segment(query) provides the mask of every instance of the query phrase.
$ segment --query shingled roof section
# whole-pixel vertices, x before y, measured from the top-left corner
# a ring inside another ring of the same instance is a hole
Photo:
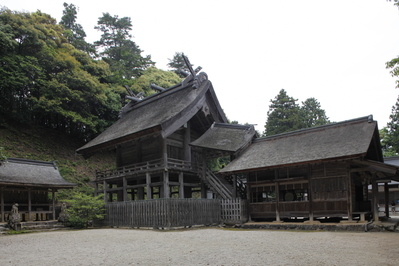
[[[358,158],[366,155],[370,146],[374,135],[377,131],[377,122],[372,120],[372,116],[368,116],[360,118],[313,128],[305,129],[258,139],[257,139],[237,158],[220,171],[221,173],[240,172],[258,169],[265,169],[271,167],[286,166],[309,162],[319,162],[324,160],[346,158]]]
[[[13,158],[7,158],[5,161],[1,162],[0,169],[0,185],[19,186],[36,186],[40,187],[63,188],[71,188],[77,185],[76,184],[68,182],[62,178],[55,163],[53,162],[48,162],[32,160]]]
[[[215,150],[225,151],[234,153],[240,150],[246,146],[251,142],[255,135],[255,128],[251,125],[241,125],[231,124],[215,123],[212,127],[205,132],[201,137],[189,144],[192,146]]]
[[[216,122],[226,122],[227,119],[217,99],[211,82],[207,78],[206,74],[201,76],[205,79],[199,86],[192,82],[187,85],[181,84],[146,98],[139,102],[131,105],[128,111],[117,121],[93,140],[77,150],[78,154],[89,154],[98,150],[104,149],[139,136],[154,133],[160,133],[163,137],[167,137],[191,118],[205,105],[205,94],[208,92],[218,112],[218,117]]]

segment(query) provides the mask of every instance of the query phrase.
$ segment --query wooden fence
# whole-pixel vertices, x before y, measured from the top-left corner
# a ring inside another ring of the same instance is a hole
[[[187,226],[200,225],[206,225],[219,224],[223,222],[228,223],[239,223],[247,221],[247,216],[243,217],[241,215],[246,215],[246,201],[240,200],[199,199],[170,199],[158,199],[134,201],[116,202],[107,203],[105,207],[106,209],[106,217],[102,224],[106,226],[125,227],[144,227],[163,228]],[[244,210],[239,210],[239,208],[244,208]]]
[[[248,221],[248,207],[247,200],[240,199],[236,198],[238,199],[222,200],[221,201],[221,218],[224,223],[229,224],[235,224],[244,223]]]

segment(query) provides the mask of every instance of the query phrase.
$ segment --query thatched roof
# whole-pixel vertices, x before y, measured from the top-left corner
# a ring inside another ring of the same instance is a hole
[[[139,102],[129,105],[127,110],[124,107],[125,114],[111,126],[94,139],[89,142],[85,145],[76,151],[80,154],[89,154],[101,149],[115,146],[117,144],[134,139],[138,137],[154,133],[161,134],[164,138],[171,134],[188,121],[201,110],[210,111],[214,121],[219,122],[227,122],[226,117],[216,97],[211,83],[204,74],[200,76],[203,80],[200,84],[192,82],[186,85],[183,83],[146,98]]]
[[[252,170],[294,165],[304,163],[318,162],[326,160],[349,158],[360,158],[366,156],[373,156],[369,153],[370,149],[374,155],[374,161],[382,160],[381,148],[378,149],[379,145],[379,137],[378,133],[377,122],[372,120],[372,116],[368,116],[352,120],[286,133],[263,138],[257,139],[237,158],[220,171],[225,173],[232,172],[242,172]]]
[[[0,169],[0,185],[13,186],[30,186],[58,188],[71,188],[77,185],[72,183],[65,181],[60,174],[56,165],[54,162],[49,162],[12,158],[7,158],[6,161],[1,162]]]
[[[226,151],[234,153],[240,150],[249,144],[252,140],[256,134],[253,126],[229,124],[215,123],[206,133],[196,140],[190,143],[191,146],[214,150]]]

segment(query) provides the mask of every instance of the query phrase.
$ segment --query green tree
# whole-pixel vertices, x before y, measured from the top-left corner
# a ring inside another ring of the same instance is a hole
[[[70,199],[64,200],[71,206],[67,210],[68,218],[68,222],[71,226],[79,228],[86,228],[92,224],[96,220],[100,220],[104,219],[105,214],[104,201],[101,195],[94,197],[81,192],[74,192]]]
[[[326,114],[325,110],[321,109],[321,105],[320,104],[316,99],[312,97],[305,100],[305,102],[302,102],[301,110],[301,114],[303,121],[303,125],[301,126],[305,128],[323,125],[330,123],[329,119],[326,115]]]
[[[167,65],[168,67],[178,75],[181,77],[185,77],[184,76],[180,71],[183,71],[187,73],[190,73],[190,71],[187,66],[185,62],[183,57],[184,53],[180,52],[175,52],[175,53],[172,59],[169,59],[168,57],[169,62]],[[192,63],[191,66],[193,66]]]
[[[77,7],[73,4],[68,4],[64,2],[63,5],[64,6],[63,15],[59,24],[63,26],[66,29],[64,33],[68,40],[74,47],[78,49],[86,52],[90,54],[95,54],[95,49],[93,45],[86,42],[85,40],[86,34],[81,24],[76,23],[77,15]]]
[[[168,88],[181,82],[181,78],[178,77],[174,72],[170,71],[166,71],[159,69],[155,67],[150,67],[144,70],[142,75],[136,79],[135,83],[130,87],[135,93],[144,92],[146,96],[156,93],[150,87],[151,84],[154,84],[164,88]]]
[[[399,96],[394,106],[392,106],[392,112],[391,110],[390,120],[387,124],[387,126],[380,130],[380,134],[384,156],[393,156],[398,154],[399,152]]]
[[[26,123],[33,123],[59,129],[81,138],[86,139],[100,131],[116,120],[121,105],[120,92],[125,89],[116,85],[104,83],[111,74],[108,64],[101,60],[95,61],[86,53],[77,49],[69,43],[64,34],[64,27],[56,24],[56,20],[50,16],[39,11],[32,13],[14,12],[3,8],[0,12],[0,35],[6,37],[0,41],[0,98],[0,117]]]
[[[99,18],[96,29],[102,32],[100,40],[94,43],[100,50],[100,55],[110,66],[111,70],[113,73],[111,82],[123,85],[130,85],[129,81],[140,76],[146,68],[155,64],[151,60],[150,54],[144,57],[140,54],[143,52],[136,43],[131,40],[132,35],[129,33],[132,29],[131,19],[128,17],[119,18],[118,16],[112,16],[108,13],[103,13],[103,16]]]
[[[287,92],[282,88],[279,93],[274,100],[271,100],[271,104],[267,113],[268,118],[265,127],[264,135],[273,135],[290,131],[300,129],[302,126],[302,122],[299,105],[295,102],[298,100],[287,95]]]

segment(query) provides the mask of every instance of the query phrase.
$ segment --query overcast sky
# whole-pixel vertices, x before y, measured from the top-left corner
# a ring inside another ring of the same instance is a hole
[[[103,12],[122,17],[129,16],[132,20],[134,41],[144,50],[143,55],[150,54],[157,67],[167,71],[168,58],[172,58],[175,52],[184,52],[195,66],[201,66],[212,82],[221,105],[229,119],[243,123],[258,124],[257,129],[263,132],[271,99],[275,98],[282,88],[300,103],[311,97],[316,98],[331,120],[336,122],[360,117],[372,114],[379,124],[379,128],[385,127],[399,91],[395,87],[395,81],[384,64],[399,55],[399,10],[392,3],[385,0],[336,0],[332,1],[310,0],[267,0],[227,1],[209,0],[195,1],[182,0],[82,1],[73,0],[65,2],[75,4],[78,8],[77,22],[81,24],[88,35],[87,41],[93,42],[99,39],[100,33],[93,29]],[[0,4],[12,10],[33,12],[37,10],[50,14],[59,21],[62,15],[64,0],[2,0]]]

